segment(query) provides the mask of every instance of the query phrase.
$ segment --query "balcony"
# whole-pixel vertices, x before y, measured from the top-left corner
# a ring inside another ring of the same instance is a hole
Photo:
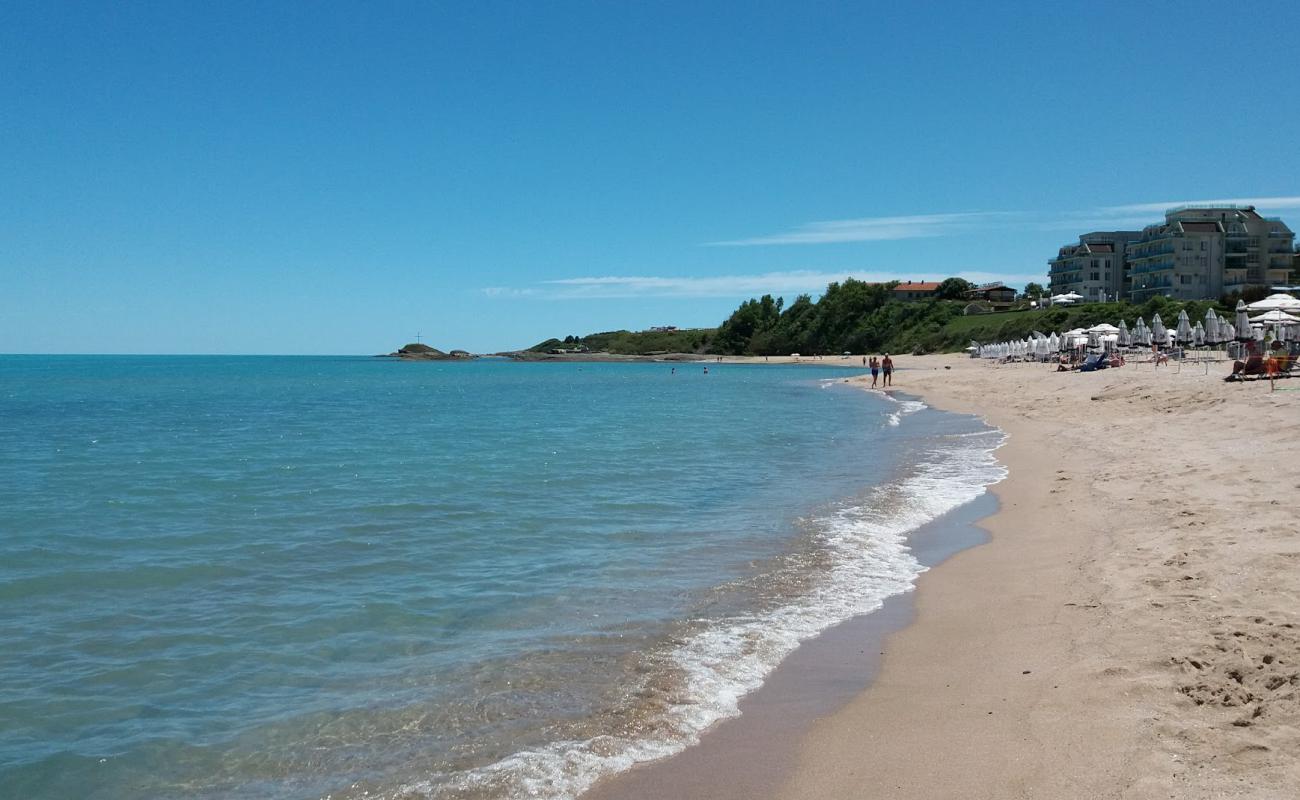
[[[1142,275],[1172,271],[1174,268],[1174,264],[1165,262],[1159,263],[1150,263],[1139,265],[1135,265],[1130,271],[1130,275]]]
[[[1145,250],[1141,252],[1131,251],[1129,255],[1130,260],[1138,260],[1156,257],[1162,255],[1171,254],[1175,252],[1174,246],[1168,246],[1157,249]]]

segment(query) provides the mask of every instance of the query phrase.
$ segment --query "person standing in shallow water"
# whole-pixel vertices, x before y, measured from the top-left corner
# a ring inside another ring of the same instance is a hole
[[[872,356],[869,361],[870,370],[872,378],[872,388],[876,388],[879,372],[879,360],[874,356]]]
[[[883,386],[892,386],[892,373],[894,366],[893,362],[888,353],[885,353],[881,365],[883,376]]]

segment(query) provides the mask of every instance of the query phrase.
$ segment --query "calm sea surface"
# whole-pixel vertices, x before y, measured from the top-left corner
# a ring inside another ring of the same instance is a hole
[[[617,364],[409,363],[363,358],[0,356],[0,788],[12,798],[460,798],[573,797],[600,775],[679,750],[734,707],[796,643],[909,587],[921,568],[905,546],[909,530],[977,496],[1002,474],[990,455],[1001,435],[974,421],[843,385],[852,369],[718,365]]]

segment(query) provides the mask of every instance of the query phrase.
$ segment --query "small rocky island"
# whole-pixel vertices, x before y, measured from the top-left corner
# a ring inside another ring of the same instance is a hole
[[[379,357],[396,358],[407,360],[418,360],[422,361],[439,360],[470,360],[477,357],[472,354],[463,350],[456,349],[449,352],[444,352],[423,343],[409,343],[394,352]]]

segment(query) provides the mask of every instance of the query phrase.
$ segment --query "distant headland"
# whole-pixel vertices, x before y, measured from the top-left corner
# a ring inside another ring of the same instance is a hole
[[[405,360],[431,361],[444,360],[470,360],[478,357],[464,350],[455,349],[448,352],[444,352],[423,343],[408,343],[394,352],[378,356],[384,358],[397,358]]]

